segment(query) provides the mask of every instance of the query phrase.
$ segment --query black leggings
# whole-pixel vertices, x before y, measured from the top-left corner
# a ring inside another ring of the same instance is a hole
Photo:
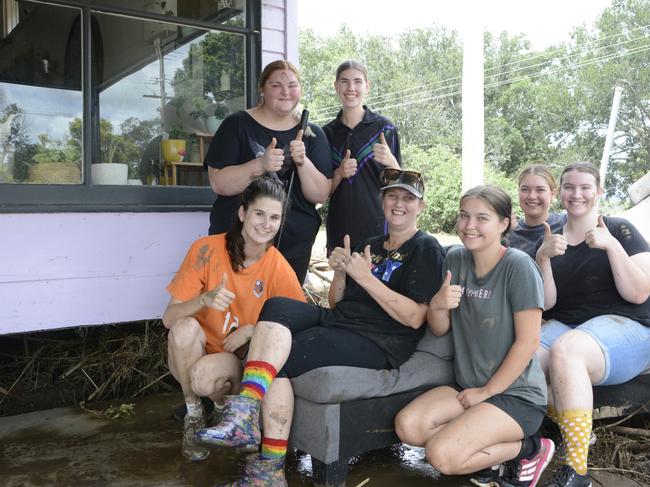
[[[344,328],[344,323],[340,326],[323,326],[322,319],[324,314],[332,313],[332,310],[322,308],[288,298],[277,297],[267,300],[260,314],[259,321],[268,321],[282,324],[292,332],[292,346],[290,354],[282,369],[278,373],[278,377],[296,377],[310,370],[327,366],[348,366],[375,369],[379,370],[390,368],[389,362],[384,352],[377,344],[365,337]]]

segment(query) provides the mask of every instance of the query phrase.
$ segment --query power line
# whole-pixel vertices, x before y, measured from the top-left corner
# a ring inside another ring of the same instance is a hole
[[[547,71],[543,71],[529,75],[497,81],[485,84],[485,88],[492,88],[519,81],[526,80],[577,69],[586,66],[600,62],[606,61],[650,50],[650,43],[621,53],[605,55],[580,63],[575,63],[569,66],[565,66]],[[435,89],[419,93],[420,97],[418,100],[405,101],[391,105],[385,105],[378,108],[378,110],[386,110],[399,107],[420,104],[426,102],[458,95],[461,94],[461,90],[435,95],[433,94],[441,89]],[[315,123],[321,123],[327,120],[327,117],[313,119]],[[403,99],[411,96],[404,96]],[[425,95],[424,99],[421,95]]]
[[[511,78],[497,82],[497,85],[487,83],[485,87],[497,86],[517,81],[551,73],[555,73],[576,68],[583,64],[575,63],[570,66],[554,69],[550,71],[546,71],[521,77]],[[386,103],[407,99],[417,95],[419,98],[423,95],[436,93],[460,87],[461,83],[454,84],[430,90],[420,91],[417,93],[405,95],[401,97],[394,98]],[[645,50],[642,45],[640,52],[637,48],[620,53],[616,53],[611,55],[605,55],[589,60],[588,63],[611,59],[641,52]],[[394,105],[380,105],[373,107],[378,111],[383,110]],[[324,119],[331,118],[323,114],[321,115],[316,115],[315,119]],[[582,53],[577,53],[573,55],[565,56],[568,61]],[[516,73],[521,70],[512,70],[509,72],[500,73],[500,75]],[[403,106],[402,102],[399,106]]]
[[[408,88],[368,98],[369,105],[372,100],[375,104],[382,104],[383,98],[392,97],[398,94],[413,91],[415,92],[405,96],[411,96],[420,95],[423,87],[440,84],[451,81],[460,80],[462,76],[457,76],[446,79],[423,84],[416,87]],[[562,52],[566,52],[566,49],[560,48],[549,52],[537,54],[532,57],[495,66],[486,69],[485,73],[515,64],[524,62],[541,57],[547,57],[555,53]],[[577,46],[580,50],[564,56],[565,58],[576,57],[587,52],[585,48],[592,44],[599,43],[604,39],[621,36],[622,34],[614,34],[596,40],[583,43]],[[487,77],[501,76],[542,66],[549,63],[553,62],[553,58],[540,63],[522,66],[512,70],[489,75]],[[649,34],[645,34],[637,37],[599,46],[596,50],[608,49],[621,46],[647,38]],[[314,117],[324,116],[325,113],[338,112],[340,105],[320,108],[314,111]],[[457,83],[450,85],[442,86],[437,90],[449,89],[461,85],[461,83]],[[650,27],[650,25],[638,27],[629,31],[630,32]]]
[[[486,73],[494,70],[538,58],[550,56],[556,53],[567,52],[563,47],[558,49],[534,55],[529,58],[513,61],[485,69]],[[447,79],[423,84],[416,87],[400,90],[368,98],[368,102],[373,101],[407,91],[419,90],[423,87],[430,85],[440,84],[449,81],[460,79],[462,76],[456,76]],[[642,36],[598,47],[599,50],[626,44],[649,36],[645,34]],[[596,40],[583,43],[575,46],[582,50],[592,44],[600,43],[602,40],[623,35],[623,33],[609,35]],[[334,108],[339,108],[338,104],[337,106],[324,107],[315,111],[317,113],[323,111],[329,111]],[[633,32],[640,29],[650,28],[650,24],[632,29],[628,32]],[[525,66],[517,70],[527,69],[538,66],[545,63],[541,63],[534,65]],[[578,52],[574,52],[571,56],[581,54]]]

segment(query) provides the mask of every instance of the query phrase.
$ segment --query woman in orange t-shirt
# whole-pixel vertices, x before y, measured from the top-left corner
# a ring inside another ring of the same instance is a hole
[[[218,412],[226,394],[238,393],[242,370],[241,353],[250,339],[261,308],[268,297],[283,296],[305,301],[304,296],[294,272],[282,255],[273,246],[273,240],[281,225],[285,194],[280,181],[264,176],[253,181],[243,193],[236,223],[228,233],[204,237],[193,243],[178,271],[167,288],[172,296],[161,321],[169,329],[168,346],[168,362],[170,371],[180,384],[184,395],[187,411],[185,416],[182,455],[190,461],[201,461],[208,457],[209,450],[194,443],[193,439],[197,430],[206,426],[206,416],[199,397],[208,397],[213,400]]]

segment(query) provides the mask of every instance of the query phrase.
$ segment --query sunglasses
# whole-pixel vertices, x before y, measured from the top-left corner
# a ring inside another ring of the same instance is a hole
[[[424,180],[421,173],[413,171],[388,168],[382,171],[381,177],[382,186],[387,186],[397,184],[404,184],[410,186],[423,195],[425,190],[424,185]]]

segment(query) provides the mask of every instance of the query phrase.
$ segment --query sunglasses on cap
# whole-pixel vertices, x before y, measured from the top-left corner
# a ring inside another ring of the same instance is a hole
[[[422,198],[425,190],[424,185],[424,180],[421,173],[413,171],[389,168],[385,168],[380,175],[380,181],[382,185],[381,190],[397,187],[407,190],[417,197]]]

